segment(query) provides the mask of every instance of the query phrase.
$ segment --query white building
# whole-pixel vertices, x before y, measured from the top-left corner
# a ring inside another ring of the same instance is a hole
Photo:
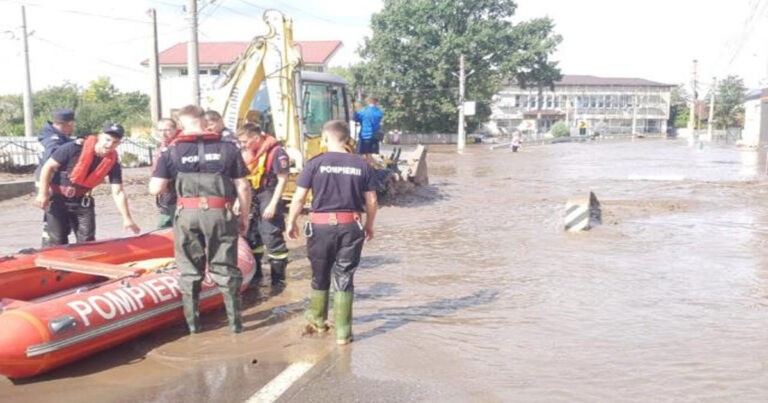
[[[161,80],[161,99],[163,116],[171,116],[172,111],[190,103],[191,89],[188,77],[187,62],[187,42],[181,42],[159,53],[159,65]],[[214,80],[234,62],[248,47],[249,42],[199,42],[198,48],[200,84],[201,94],[210,88]],[[302,58],[302,70],[323,72],[327,71],[330,60],[342,46],[342,41],[295,41],[296,46],[300,49]],[[144,60],[141,64],[148,66],[148,61]]]
[[[759,147],[757,146],[768,144],[768,88],[764,89],[759,89],[751,91],[745,96],[744,109],[744,127],[740,144],[747,147]]]
[[[671,89],[675,86],[637,78],[613,78],[578,75],[564,75],[562,79],[555,83],[554,91],[544,90],[540,96],[536,88],[523,89],[512,82],[496,95],[492,110],[492,114],[487,129],[496,134],[507,134],[516,129],[531,133],[547,133],[555,122],[564,121],[573,133],[584,127],[588,133],[598,132],[602,134],[646,134],[665,133],[670,112]]]

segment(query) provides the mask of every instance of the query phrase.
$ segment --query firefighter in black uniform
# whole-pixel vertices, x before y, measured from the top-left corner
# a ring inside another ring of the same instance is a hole
[[[149,192],[155,196],[165,191],[169,181],[175,177],[177,203],[174,222],[175,256],[181,275],[179,283],[182,294],[183,309],[190,333],[198,333],[200,329],[198,305],[202,280],[207,264],[211,279],[218,285],[223,297],[231,331],[236,334],[242,331],[241,307],[239,289],[242,282],[242,274],[237,266],[237,254],[238,234],[245,234],[250,204],[250,185],[246,178],[247,172],[241,156],[234,143],[222,141],[219,133],[209,133],[205,131],[204,111],[199,107],[190,105],[180,109],[179,120],[182,131],[166,152],[162,153],[149,184]],[[238,217],[233,213],[232,208],[236,198],[242,214]]]
[[[74,232],[77,242],[93,241],[95,237],[95,204],[90,192],[108,176],[114,201],[123,219],[123,227],[137,234],[140,230],[131,217],[127,199],[122,183],[122,173],[116,149],[125,133],[121,125],[110,123],[105,126],[101,134],[88,136],[84,141],[71,141],[59,147],[45,162],[40,171],[40,184],[35,202],[37,206],[46,210],[45,223],[44,246],[68,244],[69,233]]]
[[[270,265],[271,286],[278,289],[285,284],[288,251],[283,234],[285,227],[285,208],[282,197],[289,171],[289,156],[275,138],[264,134],[258,125],[248,124],[237,132],[237,136],[246,165],[249,171],[249,180],[253,188],[252,193],[251,215],[248,232],[246,237],[251,248],[256,262],[255,283],[263,277],[261,263],[265,247]]]
[[[346,152],[345,145],[349,135],[348,125],[342,121],[330,121],[323,126],[322,135],[329,151],[308,161],[297,181],[297,189],[291,203],[287,227],[289,238],[296,239],[298,235],[297,219],[303,207],[310,188],[313,196],[309,221],[304,230],[307,241],[307,252],[312,268],[310,307],[304,314],[309,323],[308,330],[321,332],[328,329],[325,323],[328,309],[329,289],[332,281],[335,290],[334,305],[336,340],[341,346],[352,341],[351,329],[354,273],[359,263],[364,240],[372,240],[374,236],[374,222],[377,210],[374,170],[361,156]],[[365,211],[365,220],[361,217]]]

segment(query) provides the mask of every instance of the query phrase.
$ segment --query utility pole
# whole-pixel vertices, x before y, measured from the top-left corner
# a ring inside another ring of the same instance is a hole
[[[24,52],[25,74],[25,84],[23,94],[23,109],[24,115],[25,137],[30,138],[34,136],[33,111],[33,107],[30,70],[28,40],[25,6],[21,5],[22,21],[22,37]]]
[[[465,80],[465,74],[464,55],[461,53],[459,61],[460,68],[459,75],[459,85],[458,128],[457,151],[462,151],[465,147],[465,131],[464,122],[465,118],[464,113]]]
[[[632,133],[631,133],[633,137],[637,134],[637,104],[638,102],[637,91],[636,88],[633,94],[633,101],[632,122]]]
[[[692,83],[691,81],[692,88],[691,99],[689,113],[688,129],[690,130],[691,140],[695,139],[694,138],[694,132],[695,128],[694,124],[695,120],[695,110],[697,99],[697,89],[696,91],[697,83],[697,60],[693,59],[692,78]]]
[[[158,56],[158,41],[157,28],[156,9],[150,8],[148,12],[152,25],[152,33],[151,54],[149,59],[149,63],[151,80],[150,103],[150,109],[152,122],[155,123],[162,117],[160,82]]]
[[[712,85],[710,89],[710,101],[708,119],[708,135],[709,141],[712,141],[713,130],[714,110],[715,96],[716,86],[717,82],[716,77],[713,77]]]
[[[198,28],[197,13],[197,0],[188,0],[187,9],[187,15],[189,26],[189,39],[187,45],[187,65],[188,75],[190,79],[192,94],[192,104],[196,105],[200,104],[199,64],[198,51],[198,39],[197,32]]]

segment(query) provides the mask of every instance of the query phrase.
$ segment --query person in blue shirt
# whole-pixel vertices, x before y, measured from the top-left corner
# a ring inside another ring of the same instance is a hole
[[[372,162],[371,154],[379,154],[379,143],[382,139],[381,124],[384,114],[378,103],[378,99],[374,97],[370,97],[366,99],[367,105],[359,111],[355,112],[354,119],[361,126],[358,133],[357,152],[360,154],[370,163]]]

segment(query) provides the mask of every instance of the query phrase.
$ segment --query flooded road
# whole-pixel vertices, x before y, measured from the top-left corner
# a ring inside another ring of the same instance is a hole
[[[767,401],[768,392],[768,191],[764,177],[765,161],[754,152],[714,146],[692,147],[683,142],[646,140],[622,143],[574,143],[524,148],[520,153],[474,145],[458,156],[451,147],[430,147],[430,186],[401,204],[380,209],[376,239],[366,247],[356,281],[354,322],[355,342],[345,348],[336,348],[331,337],[300,337],[309,274],[303,248],[294,244],[289,288],[279,295],[249,293],[245,334],[229,336],[222,312],[209,316],[204,334],[188,338],[180,326],[163,330],[39,378],[16,384],[0,379],[0,401],[244,401],[293,363],[309,363],[312,367],[282,394],[279,401],[564,401]],[[565,200],[594,191],[602,205],[604,224],[588,232],[569,234],[562,231]],[[4,246],[39,242],[39,214],[17,199],[0,203],[3,224],[33,235],[3,235]],[[115,220],[110,200],[101,201],[105,218]],[[150,204],[141,220],[154,222]],[[117,227],[99,219],[100,230]]]

